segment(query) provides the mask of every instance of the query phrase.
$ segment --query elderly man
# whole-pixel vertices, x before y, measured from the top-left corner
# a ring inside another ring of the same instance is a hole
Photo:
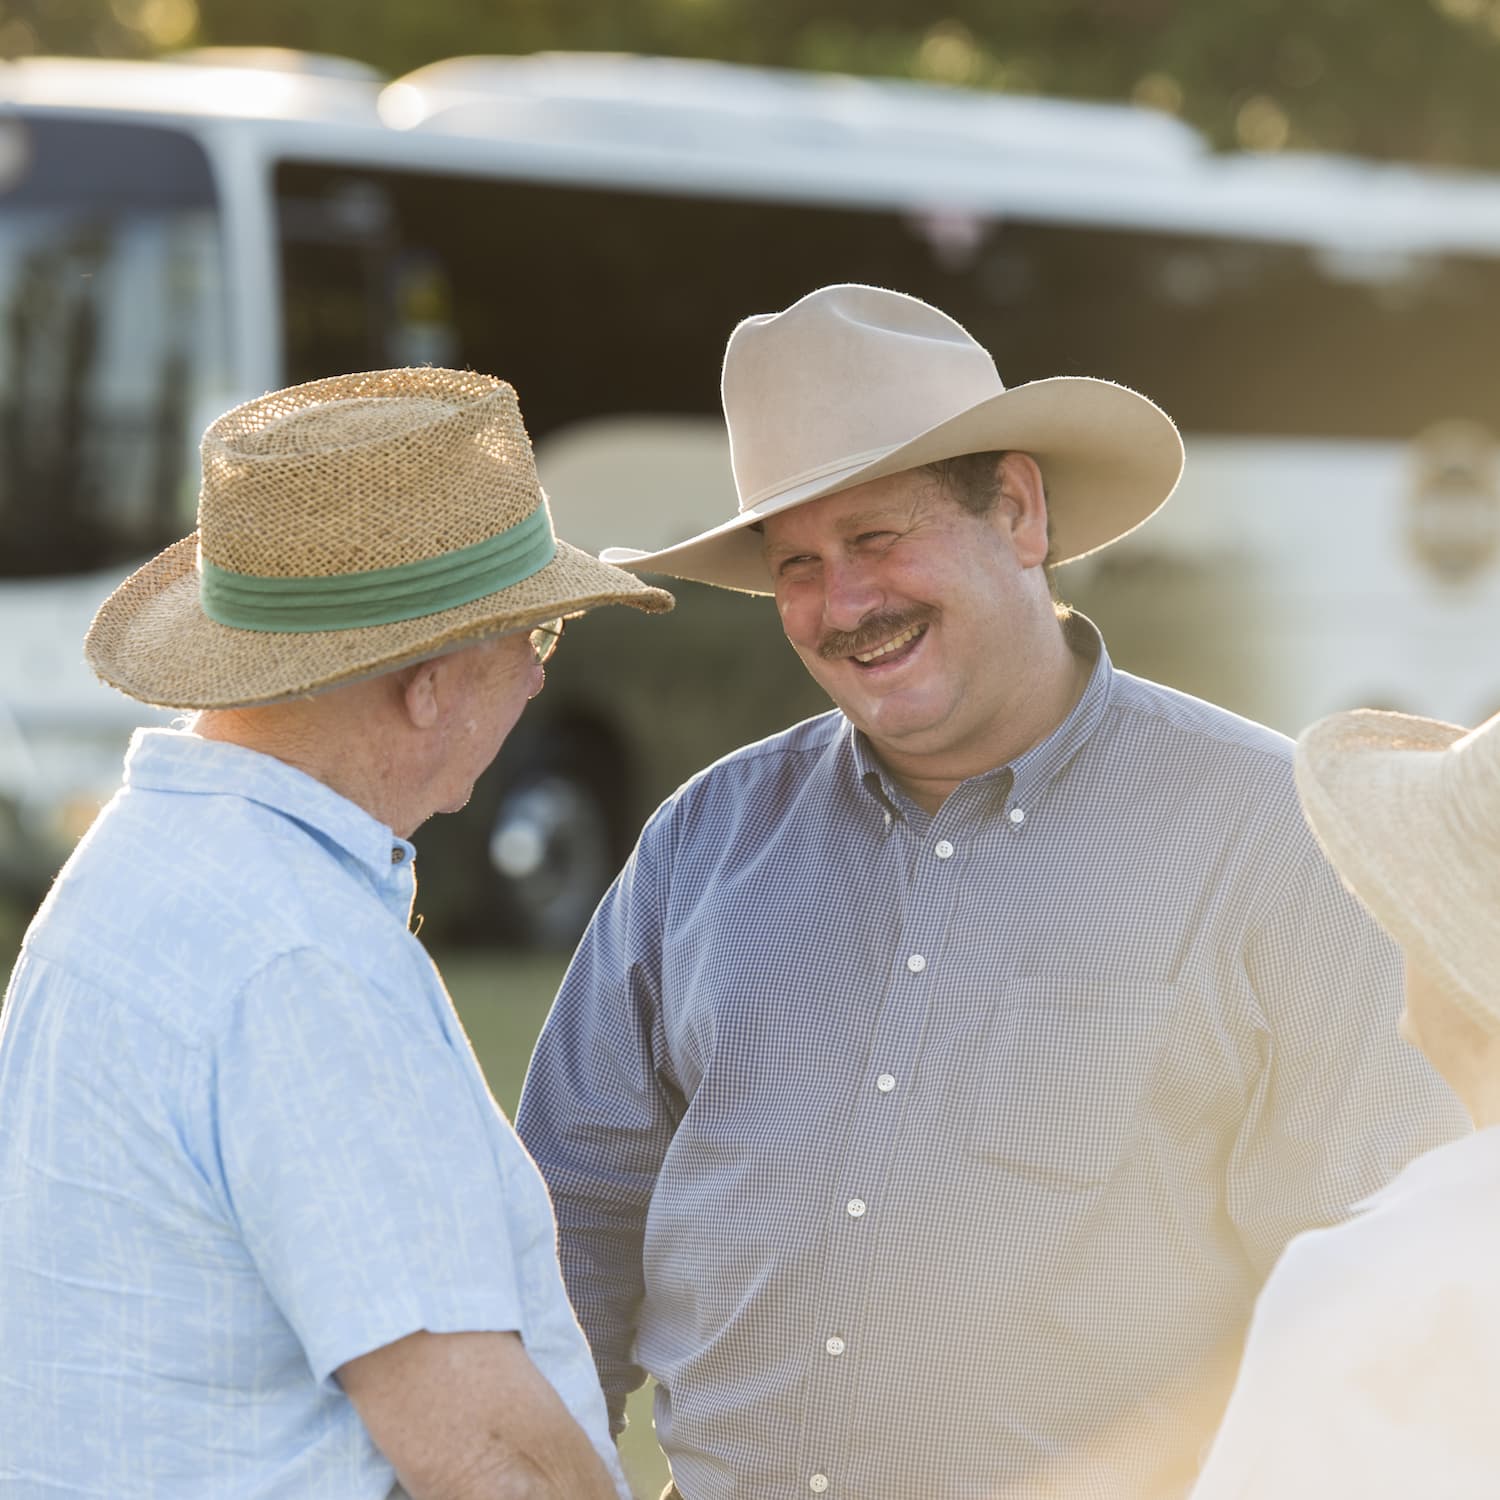
[[[411,834],[433,812],[458,810],[544,677],[541,662],[565,617],[608,602],[662,611],[672,598],[555,540],[512,389],[489,376],[423,368],[340,377],[275,393],[229,412],[206,433],[198,531],[137,571],[98,611],[85,650],[100,677],[145,702],[199,710],[190,730],[137,733],[118,793],[72,857],[27,935],[5,1003],[0,1066],[0,1495],[385,1498],[399,1478],[412,1497],[615,1497],[624,1490],[587,1348],[563,1293],[546,1190],[490,1096],[437,974],[407,927],[414,893]]]
[[[655,816],[587,933],[537,1048],[517,1124],[555,1195],[567,1279],[616,1422],[643,1368],[658,1379],[657,1429],[686,1500],[751,1500],[806,1493],[871,1500],[1012,1495],[1174,1495],[1188,1486],[1205,1415],[1185,1408],[1241,1333],[1259,1283],[1291,1235],[1338,1218],[1418,1152],[1462,1129],[1452,1097],[1390,1031],[1398,973],[1392,952],[1340,887],[1297,814],[1287,741],[1224,712],[1115,670],[1094,627],[1053,607],[1046,565],[1062,561],[1103,546],[1148,517],[1176,484],[1182,447],[1171,421],[1143,397],[1102,380],[1052,379],[1004,391],[990,356],[954,321],[917,299],[865,286],[832,286],[735,329],[723,383],[740,515],[658,554],[613,553],[636,567],[774,595],[785,635],[840,709],[731,756],[682,788]]]
[[[1363,710],[1322,720],[1297,741],[1297,780],[1307,817],[1336,868],[1406,953],[1407,977],[1402,1033],[1425,1053],[1463,1102],[1478,1131],[1412,1163],[1347,1223],[1297,1238],[1278,1264],[1258,1301],[1240,1377],[1193,1500],[1491,1500],[1500,1489],[1500,1431],[1494,1419],[1500,1380],[1500,1072],[1500,716],[1468,734],[1452,724]]]

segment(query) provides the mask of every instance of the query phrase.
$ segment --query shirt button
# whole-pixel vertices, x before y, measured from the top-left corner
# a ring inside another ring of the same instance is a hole
[[[889,829],[892,825],[893,821],[893,815],[891,811],[886,809],[883,816],[885,828]]]
[[[846,1204],[846,1211],[850,1217],[857,1219],[863,1216],[867,1210],[867,1205],[864,1200],[855,1197]]]
[[[814,1473],[809,1480],[809,1489],[815,1493],[822,1494],[829,1488],[829,1481],[827,1476],[821,1473]]]
[[[889,1093],[895,1088],[896,1080],[894,1076],[888,1073],[883,1073],[876,1079],[876,1088],[883,1093]]]
[[[405,850],[399,846],[393,846],[391,850],[391,864],[396,865],[401,864],[405,858]]]
[[[846,1345],[844,1338],[835,1335],[828,1338],[825,1343],[826,1352],[831,1356],[837,1357],[845,1353]]]
[[[1026,815],[1023,809],[1019,807],[1013,807],[1010,811],[1008,816],[1011,822],[1018,825],[1024,822]]]
[[[927,965],[927,961],[923,955],[918,953],[910,955],[907,961],[907,966],[910,972],[914,973],[919,973],[923,971]]]
[[[945,839],[938,842],[935,847],[934,852],[938,859],[945,860],[951,858],[955,851],[955,846],[949,841]]]

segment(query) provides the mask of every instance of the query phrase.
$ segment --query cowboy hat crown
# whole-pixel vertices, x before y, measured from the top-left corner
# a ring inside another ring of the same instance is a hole
[[[876,479],[968,452],[1019,449],[1037,457],[1047,483],[1055,561],[1072,560],[1107,544],[1140,524],[1168,498],[1182,470],[1183,444],[1170,418],[1145,397],[1113,382],[1085,377],[1052,377],[1006,390],[992,357],[957,321],[919,298],[869,285],[839,284],[813,291],[782,312],[748,317],[733,330],[724,355],[722,393],[739,504],[738,515],[684,542],[652,553],[615,546],[600,556],[618,565],[762,593],[772,590],[752,526],[779,511]]]

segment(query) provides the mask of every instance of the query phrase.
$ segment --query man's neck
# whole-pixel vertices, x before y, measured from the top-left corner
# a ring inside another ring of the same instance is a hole
[[[330,694],[324,697],[242,709],[204,711],[195,721],[192,731],[201,737],[236,744],[277,759],[320,782],[405,838],[415,825],[400,794],[403,780],[391,762],[389,734],[373,732],[373,720],[364,724],[358,714],[343,712],[344,704]],[[339,690],[352,700],[365,683]]]
[[[875,747],[882,764],[905,793],[928,813],[935,814],[958,784],[1010,763],[1047,738],[1063,724],[1080,701],[1091,678],[1094,662],[1072,651],[1063,631],[1055,636],[1056,647],[1042,671],[1030,673],[1010,712],[996,717],[983,735],[938,757],[886,745]]]

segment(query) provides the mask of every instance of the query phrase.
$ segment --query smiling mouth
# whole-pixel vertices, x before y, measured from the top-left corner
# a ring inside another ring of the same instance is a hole
[[[883,665],[903,655],[925,634],[927,627],[925,622],[911,626],[877,646],[866,652],[852,653],[850,659],[862,666]]]

